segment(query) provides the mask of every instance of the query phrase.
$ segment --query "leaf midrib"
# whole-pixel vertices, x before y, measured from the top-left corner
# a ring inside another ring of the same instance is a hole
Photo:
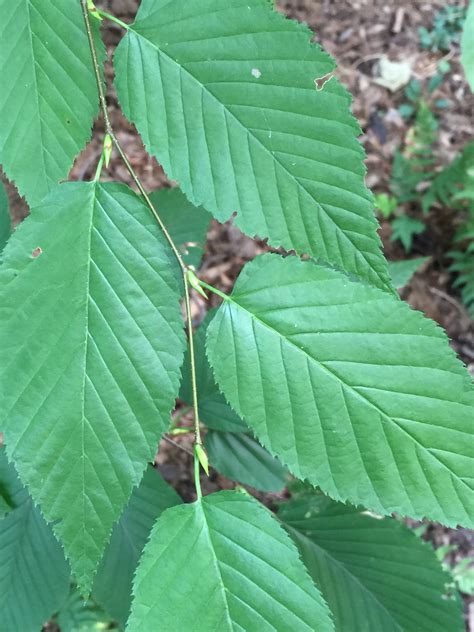
[[[387,413],[356,390],[350,384],[346,384],[340,377],[317,359],[298,346],[297,345],[246,308],[232,297],[223,293],[218,293],[225,301],[235,305],[247,314],[255,321],[265,328],[284,340],[301,354],[314,363],[324,372],[346,389],[354,396],[368,406],[376,411],[385,420],[389,422],[390,426],[396,428],[423,451],[430,459],[434,461],[449,473],[452,478],[460,483],[472,494],[471,488],[464,481],[461,477],[456,475],[426,447],[413,437],[403,428]],[[458,499],[463,506],[467,516],[469,515],[463,502],[458,495]]]
[[[96,193],[98,184],[94,182],[91,187],[91,197],[90,202],[91,206],[88,236],[86,284],[85,291],[84,335],[84,347],[82,372],[83,376],[81,394],[81,448],[82,452],[81,456],[82,464],[82,541],[84,545],[86,537],[86,519],[87,513],[85,504],[86,494],[86,487],[85,482],[86,478],[85,461],[86,457],[85,442],[86,417],[85,410],[87,370],[87,362],[89,339],[89,316],[90,294],[91,271],[92,255],[92,236],[94,221],[94,216],[96,197]],[[83,553],[85,556],[85,547]]]
[[[297,177],[292,174],[288,169],[262,142],[254,133],[252,129],[246,127],[235,114],[224,104],[194,75],[184,66],[180,64],[177,60],[157,45],[150,41],[146,36],[135,30],[133,26],[128,30],[136,36],[142,39],[155,50],[177,66],[193,81],[215,101],[244,131],[249,136],[258,144],[287,175],[293,181],[297,184],[298,190],[300,190],[318,207],[325,218],[331,222],[338,234],[341,234],[344,240],[348,241],[355,250],[356,254],[360,254],[370,270],[374,273],[381,283],[381,287],[386,291],[390,291],[385,280],[378,270],[374,268],[367,257],[365,252],[359,249],[353,242],[350,237],[333,219],[330,214],[325,211],[324,206],[317,201],[300,181]],[[311,243],[305,224],[302,212],[301,215],[302,223],[305,228],[305,237],[313,256],[318,255],[314,251],[314,247]],[[286,220],[286,216],[282,211],[282,218],[290,236],[289,226]],[[375,231],[375,223],[373,227]]]
[[[212,540],[206,514],[203,505],[203,500],[199,498],[196,502],[196,510],[199,510],[202,520],[202,527],[207,539],[209,547],[212,553],[213,565],[219,578],[221,586],[221,590],[220,590],[225,607],[226,620],[229,626],[229,632],[233,632],[234,628],[230,613],[227,597],[227,589],[225,586],[220,568],[219,560],[218,560]]]

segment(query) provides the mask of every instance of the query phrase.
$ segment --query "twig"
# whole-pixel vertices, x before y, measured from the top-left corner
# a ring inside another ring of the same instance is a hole
[[[183,451],[194,459],[194,455],[192,451],[185,447],[181,445],[166,435],[164,435],[163,438],[165,441],[177,448]]]
[[[90,21],[89,13],[87,7],[87,0],[81,0],[83,12],[92,58],[95,76],[98,89],[100,104],[105,124],[105,130],[110,136],[129,173],[138,189],[155,218],[158,223],[175,255],[183,272],[187,270],[186,266],[179,251],[149,197],[146,191],[119,142],[112,127],[108,112],[108,110],[98,57]]]
[[[190,303],[190,291],[188,278],[189,270],[158,212],[151,201],[140,179],[136,173],[115,134],[110,121],[97,51],[91,26],[89,13],[86,0],[81,0],[82,8],[99,96],[100,105],[104,118],[106,134],[110,136],[131,177],[156,220],[169,244],[181,268],[184,284],[190,361],[191,369],[191,377],[193,400],[193,406],[195,418],[195,446],[203,450],[202,445],[199,425],[197,388],[193,338],[192,319]],[[196,477],[195,475],[196,491],[199,499],[202,495],[199,476],[198,453],[195,448],[194,456]],[[103,15],[128,30],[128,25],[109,14]],[[171,439],[167,438],[170,442],[175,443]]]
[[[429,291],[433,294],[443,299],[450,304],[455,307],[462,316],[466,316],[464,309],[461,304],[452,297],[445,292],[435,287],[428,286]]]
[[[392,32],[397,35],[401,31],[405,15],[405,7],[399,7],[396,12],[395,20],[392,28]]]

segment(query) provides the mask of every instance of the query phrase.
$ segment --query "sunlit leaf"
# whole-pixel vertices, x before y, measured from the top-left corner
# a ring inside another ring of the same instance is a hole
[[[21,195],[25,196],[30,205],[38,204],[58,181],[66,177],[76,156],[90,138],[93,121],[98,111],[97,87],[80,2],[75,0],[0,0],[0,86],[0,162],[7,176],[15,182]],[[100,59],[104,53],[102,45],[97,37]]]
[[[6,247],[0,273],[0,345],[6,361],[0,372],[0,427],[5,433],[8,453],[34,500],[38,502],[64,546],[80,588],[87,591],[112,529],[135,485],[139,483],[147,462],[153,460],[160,436],[166,429],[178,390],[184,344],[179,289],[170,268],[171,253],[155,221],[142,201],[124,185],[85,183],[61,184],[18,228]]]
[[[195,503],[172,508],[164,513],[157,521],[140,562],[134,582],[134,599],[127,629],[134,632],[149,632],[156,629],[157,621],[163,630],[215,630],[221,632],[240,630],[258,630],[264,632],[282,629],[283,621],[286,629],[301,632],[328,632],[334,629],[328,611],[318,591],[311,582],[292,542],[268,511],[251,498],[237,492],[221,492],[203,498]]]
[[[335,62],[316,44],[309,43],[313,35],[305,25],[284,19],[267,0],[144,0],[132,25],[115,53],[116,87],[124,113],[136,125],[149,152],[162,164],[169,178],[177,181],[192,203],[203,206],[222,222],[236,214],[234,222],[247,235],[268,238],[269,244],[310,254],[362,277],[383,289],[391,286],[376,230],[372,197],[364,183],[364,153],[357,139],[360,129],[350,112],[350,95],[331,74]]]
[[[397,512],[416,518],[427,517],[453,526],[460,523],[466,526],[474,525],[474,443],[473,439],[474,391],[470,377],[449,346],[443,330],[401,301],[377,289],[349,280],[345,275],[298,258],[266,254],[245,266],[230,298],[226,298],[207,330],[207,352],[219,385],[236,411],[244,418],[266,448],[275,455],[299,478],[306,478],[334,498],[360,504],[381,513]]]

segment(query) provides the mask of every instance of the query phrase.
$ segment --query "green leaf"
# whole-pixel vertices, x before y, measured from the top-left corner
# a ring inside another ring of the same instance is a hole
[[[474,318],[474,241],[471,241],[466,250],[455,250],[447,253],[454,262],[449,266],[449,270],[458,274],[452,286],[461,288],[461,297],[470,315]]]
[[[16,506],[14,498],[18,494],[21,487],[16,472],[11,464],[9,464],[5,455],[5,450],[3,445],[0,445],[0,519],[2,518]]]
[[[27,492],[19,480],[13,467],[7,460],[3,446],[0,450],[0,481],[3,487],[8,489],[15,508],[0,520],[0,596],[1,628],[2,632],[38,632],[44,623],[63,602],[69,590],[69,568],[60,545],[38,509],[34,505]]]
[[[473,438],[474,389],[467,373],[450,348],[441,329],[402,302],[380,290],[347,279],[346,275],[297,258],[266,254],[245,266],[231,297],[226,298],[207,331],[207,352],[218,382],[232,406],[245,419],[268,450],[280,458],[298,478],[305,478],[337,500],[348,500],[382,513],[398,512],[416,518],[427,517],[449,524],[474,525]]]
[[[429,260],[429,257],[420,257],[416,258],[398,261],[388,261],[389,270],[392,280],[393,285],[398,289],[402,288],[407,285],[413,275],[425,262]]]
[[[398,201],[396,197],[389,195],[385,193],[375,195],[375,204],[381,214],[385,219],[389,218],[396,209],[398,205]]]
[[[468,82],[473,93],[474,91],[474,2],[470,0],[469,5],[464,23],[463,32],[461,42],[461,62]]]
[[[310,580],[298,556],[296,548],[268,511],[252,498],[237,492],[221,492],[206,497],[192,504],[172,508],[163,514],[157,521],[140,562],[134,582],[134,599],[127,629],[134,632],[150,632],[155,629],[158,621],[162,630],[217,630],[221,632],[243,630],[258,630],[262,632],[281,630],[283,620],[287,630],[326,632],[333,629],[327,609],[319,593]],[[179,588],[170,591],[171,584]]]
[[[412,79],[407,86],[404,91],[406,96],[409,100],[413,102],[417,102],[423,95],[423,90],[421,82],[417,79]]]
[[[278,515],[297,544],[301,555],[313,579],[327,601],[333,615],[337,632],[447,632],[460,632],[464,629],[459,595],[449,593],[447,587],[451,578],[442,568],[430,546],[422,541],[406,526],[390,518],[381,519],[349,506],[336,503],[326,498],[313,496],[302,497],[281,506]]]
[[[155,205],[168,231],[181,253],[186,264],[199,268],[203,253],[211,216],[204,208],[194,206],[178,188],[157,190],[149,196]]]
[[[410,119],[415,112],[415,107],[410,104],[404,103],[399,106],[398,111],[402,118],[406,119]]]
[[[141,3],[136,21],[120,44],[115,55],[116,86],[122,109],[139,131],[148,151],[156,156],[170,178],[179,181],[182,190],[194,204],[203,206],[222,222],[236,212],[235,223],[245,234],[267,238],[270,245],[313,255],[359,276],[384,289],[391,286],[376,230],[372,196],[364,184],[364,153],[357,139],[360,129],[350,112],[350,95],[334,77],[324,82],[336,64],[318,45],[310,43],[313,34],[306,26],[287,20],[266,0],[202,0],[146,0]]]
[[[93,596],[113,617],[124,628],[130,609],[133,576],[141,554],[154,524],[163,511],[182,502],[177,493],[168,485],[164,481],[154,467],[148,467],[140,484],[133,492],[128,505],[118,522],[114,527],[111,539],[99,567],[92,591]]]
[[[444,76],[439,73],[434,74],[429,80],[427,89],[428,89],[429,94],[432,94],[440,87],[444,80]],[[439,105],[436,106],[439,107]]]
[[[472,559],[468,558],[464,558],[452,569],[452,573],[455,579],[457,585],[460,591],[470,596],[474,596],[474,568],[472,565]]]
[[[407,215],[402,215],[394,220],[392,223],[393,232],[390,238],[392,242],[399,239],[402,243],[406,252],[410,251],[412,246],[413,236],[416,235],[421,234],[426,228],[425,224]]]
[[[276,492],[282,490],[288,478],[287,470],[252,437],[246,433],[222,432],[210,430],[206,435],[205,444],[211,465],[227,478],[252,487],[258,490],[269,492]]]
[[[200,419],[207,427],[217,430],[229,432],[243,432],[248,431],[248,426],[231,408],[217,387],[205,350],[205,341],[207,328],[216,310],[210,310],[194,335],[194,344],[199,413]],[[188,351],[183,366],[183,377],[179,397],[188,404],[192,406],[192,394],[189,355]]]
[[[2,490],[0,490],[0,519],[2,518],[13,508],[10,503],[8,499],[3,494]],[[0,480],[0,484],[1,486],[1,482]]]
[[[9,211],[9,206],[8,197],[4,186],[0,181],[0,255],[11,233],[12,228],[11,223],[11,219]]]
[[[64,546],[80,588],[86,593],[113,526],[141,477],[147,462],[153,460],[158,440],[169,424],[169,415],[179,388],[180,369],[185,345],[179,301],[179,290],[170,267],[171,254],[149,210],[131,190],[122,185],[87,183],[61,184],[18,228],[4,251],[4,262],[0,269],[0,345],[7,360],[0,375],[0,428],[6,433],[8,453],[35,502],[39,503]]]
[[[30,205],[37,205],[58,181],[66,177],[76,156],[90,138],[93,121],[98,111],[97,86],[80,3],[76,0],[14,0],[0,0],[0,14],[2,18],[0,26],[0,85],[4,86],[0,93],[0,161],[8,178],[15,181],[21,195],[25,196]],[[104,57],[103,47],[100,43],[99,56]]]
[[[451,163],[438,172],[433,179],[429,188],[423,195],[422,202],[423,210],[426,214],[433,205],[437,203],[441,205],[452,207],[456,207],[456,201],[466,199],[474,199],[474,141],[465,144],[460,153],[453,159]]]
[[[66,601],[61,607],[58,613],[56,620],[60,628],[61,632],[98,632],[110,629],[111,617],[106,613],[90,599],[85,599],[77,589],[72,589]]]

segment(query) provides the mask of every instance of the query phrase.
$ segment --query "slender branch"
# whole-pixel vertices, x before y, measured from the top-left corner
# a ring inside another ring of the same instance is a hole
[[[162,438],[167,442],[177,448],[181,450],[190,456],[194,459],[194,455],[192,451],[191,451],[187,448],[181,445],[166,435],[165,434]]]
[[[180,266],[183,275],[190,361],[194,416],[195,445],[202,446],[199,423],[198,400],[196,381],[196,367],[194,349],[192,321],[188,275],[189,270],[158,212],[151,201],[140,179],[136,173],[115,134],[109,117],[105,92],[101,74],[99,61],[86,0],[81,0],[81,4],[91,53],[98,90],[100,105],[104,119],[106,131],[112,140],[131,177],[156,220],[169,244]],[[195,450],[193,457],[195,468],[195,484],[198,498],[202,497],[199,474],[199,461]],[[129,27],[109,14],[102,14],[103,16],[113,20],[125,28]],[[168,437],[164,438],[174,445],[179,445]]]
[[[211,285],[204,282],[204,281],[200,280],[200,285],[213,293],[217,295],[224,300],[232,300],[228,295]]]
[[[192,334],[189,337],[189,350],[191,369],[191,381],[193,405],[194,417],[195,441],[196,444],[202,445],[200,429],[198,403],[195,362],[194,343]],[[189,285],[187,277],[185,275],[185,299],[186,303],[187,325],[188,331],[192,332],[192,319],[189,295]]]
[[[187,414],[193,409],[189,406],[185,406],[179,410],[172,416],[170,429],[172,429],[176,428],[178,422]]]
[[[194,453],[194,474],[195,486],[198,500],[202,499],[202,492],[200,482],[200,464],[198,459]]]
[[[115,134],[109,117],[105,93],[101,74],[99,61],[87,7],[87,0],[81,0],[82,7],[93,63],[94,71],[98,89],[100,104],[104,119],[106,131],[110,136],[131,177],[145,201],[160,227],[174,253],[183,272],[188,269],[179,251],[149,197],[137,174],[135,172],[131,164]]]
[[[113,22],[118,25],[122,28],[126,30],[129,30],[129,25],[108,12],[103,11],[99,9],[97,9],[97,13],[103,18],[107,19]]]
[[[187,274],[185,272],[184,276],[185,296],[187,323],[189,347],[189,354],[191,369],[191,382],[194,417],[194,429],[195,445],[202,446],[199,416],[197,388],[195,363],[194,344],[192,324],[192,315],[191,313],[189,285]],[[198,500],[202,498],[202,494],[200,482],[200,465],[197,453],[195,448],[194,455],[194,472],[195,486]]]

